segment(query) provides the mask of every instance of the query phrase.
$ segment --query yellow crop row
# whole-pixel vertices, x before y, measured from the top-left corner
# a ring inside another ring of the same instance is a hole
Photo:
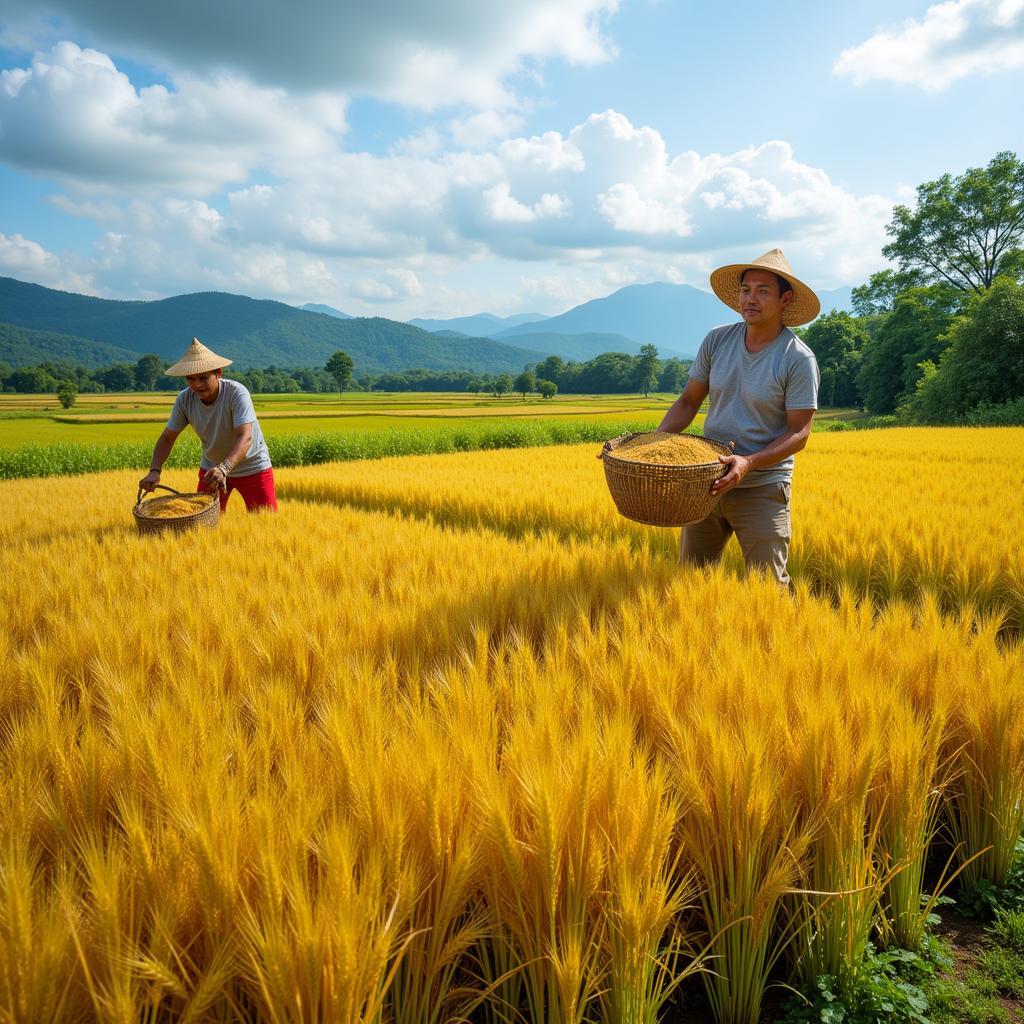
[[[852,984],[868,941],[912,946],[921,941],[924,856],[940,819],[959,844],[954,863],[970,881],[1005,879],[1024,813],[1024,650],[995,598],[1014,576],[1012,528],[1022,513],[1008,490],[1024,468],[1019,435],[965,431],[816,436],[797,462],[798,586],[791,597],[762,580],[678,568],[672,536],[616,518],[592,447],[417,458],[281,471],[279,515],[245,516],[234,497],[218,529],[184,536],[137,536],[130,518],[137,472],[0,484],[0,1012],[7,1021],[213,1020],[438,1022],[482,1015],[485,1020],[652,1022],[700,970],[718,1021],[754,1024],[767,982],[828,974]],[[834,529],[850,559],[901,558],[909,576],[876,605],[860,564],[842,563],[825,600],[809,553]],[[966,591],[934,586],[945,560],[965,569]],[[987,480],[974,503],[949,500]],[[167,477],[187,490],[193,473]]]
[[[879,601],[931,592],[950,611],[974,603],[988,610],[1004,609],[1012,629],[1024,629],[1024,563],[1018,551],[1024,533],[1024,428],[960,429],[887,430],[813,435],[808,449],[798,455],[793,491],[794,534],[790,570],[818,591],[835,597],[844,587]],[[422,458],[403,458],[311,468],[281,474],[281,491],[288,497],[425,516],[443,524],[491,527],[509,535],[547,529],[566,536],[628,538],[668,557],[678,548],[677,532],[640,527],[618,516],[606,490],[597,445],[566,448],[525,449],[495,454],[478,452]],[[739,565],[739,552],[734,546],[728,557],[731,565]]]

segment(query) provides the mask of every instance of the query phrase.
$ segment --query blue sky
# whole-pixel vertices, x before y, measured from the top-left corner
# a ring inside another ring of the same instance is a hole
[[[823,289],[859,283],[883,264],[880,251],[894,202],[908,202],[922,181],[984,164],[1001,149],[1022,150],[1021,86],[1024,82],[1024,0],[960,0],[826,5],[786,1],[752,8],[665,0],[382,0],[370,8],[336,0],[306,0],[301,18],[269,0],[181,0],[173,6],[137,0],[6,0],[0,15],[0,274],[106,297],[143,298],[214,289],[399,318],[527,311],[554,313],[632,282],[665,280],[705,287],[709,269],[781,245],[800,276]]]

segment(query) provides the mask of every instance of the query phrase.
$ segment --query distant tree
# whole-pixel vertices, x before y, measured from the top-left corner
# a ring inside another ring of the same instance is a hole
[[[551,355],[546,358],[537,365],[536,372],[538,378],[558,382],[560,381],[566,365],[564,360],[560,357],[556,355]]]
[[[636,378],[635,373],[636,357],[623,353],[612,352],[600,354],[586,363],[579,364],[578,372],[574,377],[571,390],[576,393],[609,394],[623,394],[635,390]],[[562,381],[558,381],[560,392],[564,393],[570,389]]]
[[[124,392],[133,391],[136,385],[135,366],[131,364],[115,364],[97,373],[97,378],[108,392]]]
[[[557,394],[558,388],[556,384],[549,380],[537,379],[536,389],[543,399],[551,399]]]
[[[893,413],[901,402],[913,394],[922,373],[920,364],[938,359],[946,344],[945,335],[959,306],[959,299],[951,288],[941,286],[912,289],[900,296],[893,310],[884,320],[875,335],[863,345],[857,385],[864,406],[870,413],[881,414]]]
[[[135,368],[135,379],[138,390],[143,391],[150,391],[155,390],[157,380],[162,376],[165,367],[162,359],[154,354],[146,354],[139,359]]]
[[[0,361],[0,390],[3,390],[7,385],[8,380],[11,374],[12,370],[9,364],[4,361]]]
[[[514,383],[513,379],[510,374],[504,373],[497,376],[493,382],[493,393],[497,398],[509,392],[513,389]]]
[[[344,392],[350,388],[354,366],[352,358],[343,351],[337,351],[328,360],[325,369],[337,382],[339,392]]]
[[[819,317],[808,326],[803,334],[803,339],[814,352],[821,373],[820,404],[828,407],[860,405],[860,400],[856,380],[863,348],[868,338],[867,332],[862,322],[844,311],[835,310]]]
[[[522,394],[524,400],[528,393],[536,391],[537,379],[533,370],[525,369],[515,380],[514,385],[514,389]]]
[[[666,393],[681,393],[686,384],[688,373],[688,365],[674,357],[666,360],[662,368],[658,381],[658,391]]]
[[[69,409],[74,405],[78,393],[76,384],[72,381],[66,380],[61,382],[57,391],[57,396],[60,403],[64,409]]]
[[[646,397],[658,386],[658,352],[656,346],[652,344],[643,344],[641,348],[639,357],[634,372],[634,387]]]
[[[35,366],[12,371],[8,379],[7,386],[18,393],[32,393],[39,394],[56,392],[58,383],[43,367]]]
[[[467,381],[466,390],[471,393],[479,394],[483,389],[480,380],[476,377],[472,377]]]
[[[1024,164],[1010,150],[998,153],[985,168],[971,168],[955,178],[948,174],[918,186],[915,209],[897,205],[886,230],[893,240],[881,250],[886,258],[897,262],[900,272],[920,275],[928,283],[944,282],[958,290],[980,292],[990,287],[996,276],[1019,268],[1019,252],[1024,242]]]

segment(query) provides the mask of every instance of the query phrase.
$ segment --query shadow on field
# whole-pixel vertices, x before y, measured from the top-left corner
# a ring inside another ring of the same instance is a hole
[[[806,545],[791,552],[790,570],[795,582],[804,582],[821,598],[836,604],[844,591],[853,593],[858,601],[869,600],[880,608],[898,600],[914,604],[926,595],[934,596],[946,615],[1001,616],[1002,622],[997,635],[1001,643],[1014,643],[1024,635],[1024,573],[1012,571],[979,577],[966,572],[907,561],[895,564],[884,553],[838,564],[828,547]],[[404,516],[458,531],[484,529],[514,540],[548,533],[562,540],[601,541],[625,541],[633,553],[644,553],[674,565],[678,554],[678,530],[644,527],[621,518],[600,529],[542,508],[499,509],[482,505],[462,504],[448,507],[425,495],[369,494],[359,489],[338,488],[330,493],[290,483],[280,488],[281,495],[295,500]],[[729,545],[726,560],[739,565],[735,544]]]
[[[440,598],[413,620],[396,623],[387,647],[403,677],[410,679],[454,663],[486,672],[502,661],[500,652],[507,647],[529,648],[533,655],[530,663],[540,665],[553,650],[568,651],[572,637],[589,632],[615,632],[624,615],[635,614],[641,593],[654,600],[678,578],[679,568],[674,562],[654,560],[641,563],[624,547],[612,552],[590,552],[581,560],[561,567],[544,558],[538,565],[511,579]]]
[[[645,551],[675,559],[678,551],[678,530],[643,527],[623,519],[613,522],[599,531],[570,517],[553,514],[546,509],[525,507],[512,511],[479,505],[446,506],[425,496],[367,494],[360,490],[339,488],[331,493],[325,493],[320,489],[306,488],[301,484],[288,483],[278,486],[279,497],[311,503],[399,515],[428,522],[439,527],[462,531],[485,529],[513,540],[548,533],[562,539],[573,539],[586,541],[625,540],[633,551]]]

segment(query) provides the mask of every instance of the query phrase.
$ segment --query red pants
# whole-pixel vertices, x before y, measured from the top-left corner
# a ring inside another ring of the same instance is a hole
[[[219,493],[221,510],[225,510],[228,499],[233,490],[238,490],[250,512],[268,508],[276,512],[278,509],[275,492],[273,470],[269,468],[261,472],[252,475],[227,479],[227,490]],[[199,469],[199,491],[204,490],[205,470]]]

